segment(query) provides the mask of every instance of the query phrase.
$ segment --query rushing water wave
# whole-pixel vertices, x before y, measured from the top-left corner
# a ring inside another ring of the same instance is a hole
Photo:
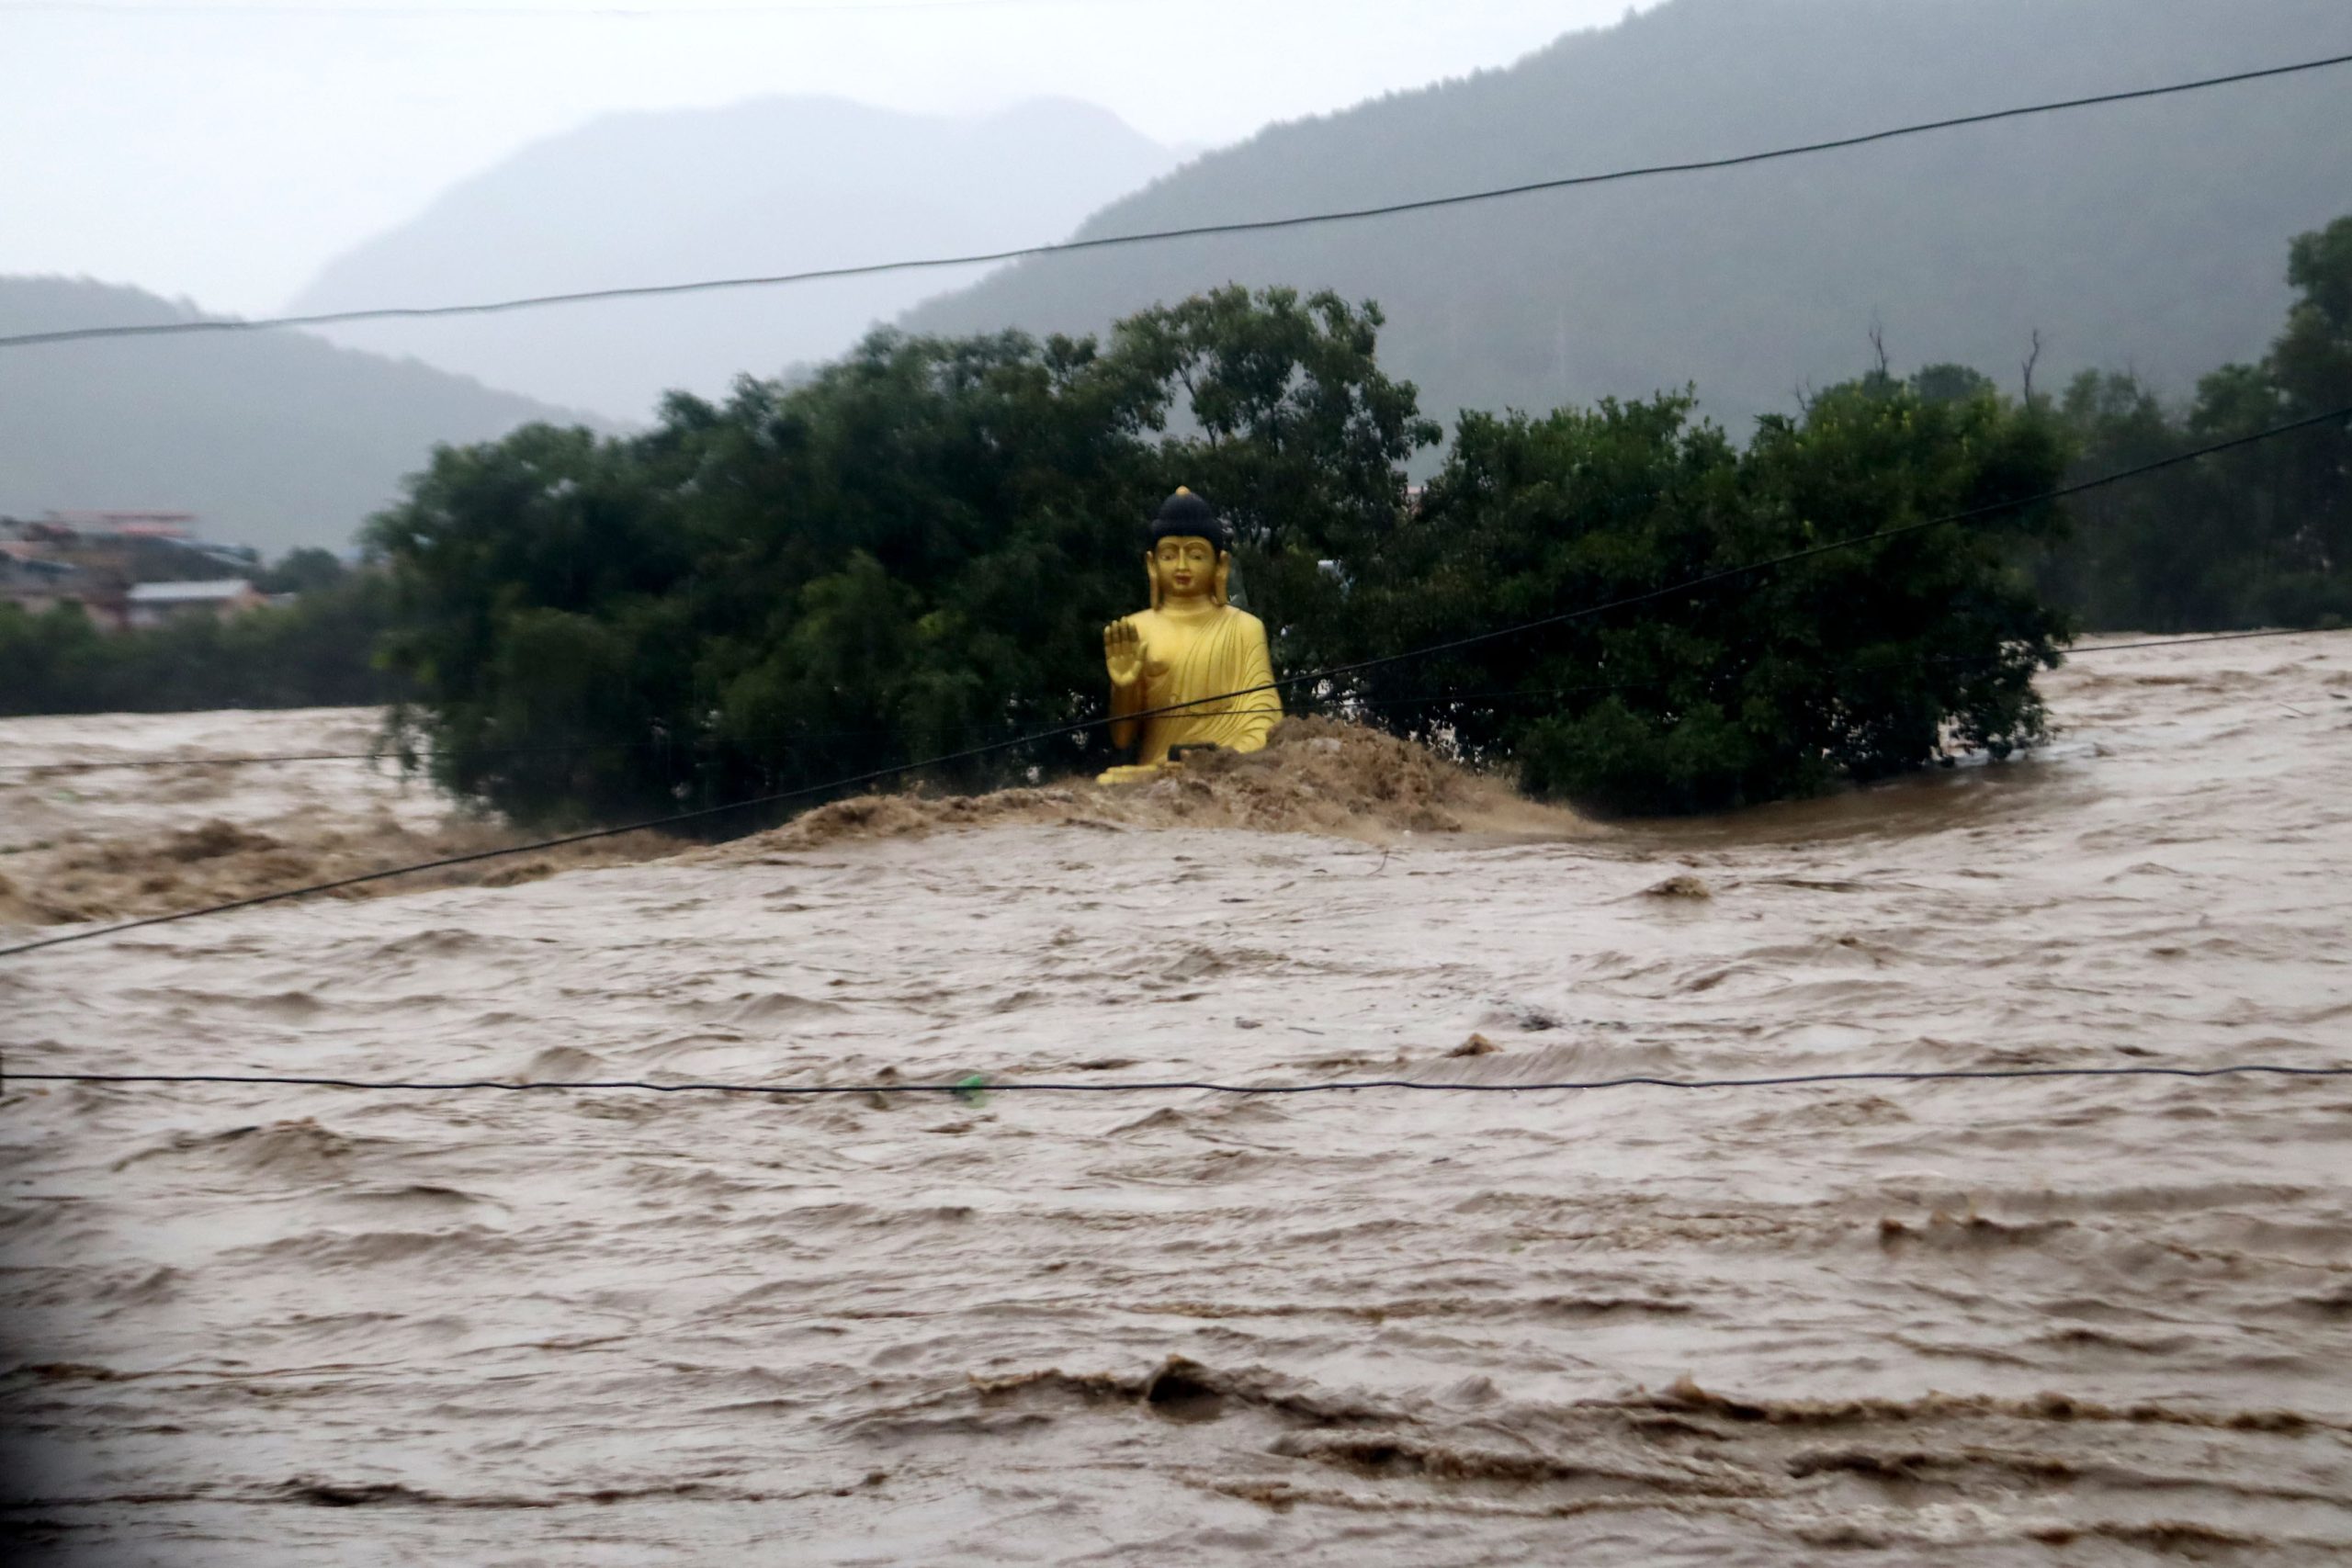
[[[2317,1562],[2352,1545],[2352,1086],[2256,1078],[1951,1084],[1695,1093],[820,1100],[9,1085],[0,1113],[7,1438],[0,1524],[18,1549],[68,1562],[898,1562],[1795,1563],[1866,1551],[1905,1563]],[[2325,637],[2130,651],[2048,679],[2063,737],[2041,756],[1731,817],[1531,840],[1421,832],[1382,846],[1320,836],[1040,818],[917,836],[831,829],[514,885],[252,909],[0,964],[7,1066],[489,1077],[952,1081],[965,1077],[1428,1076],[1488,1080],[1917,1067],[2352,1061],[2352,646]],[[384,784],[292,763],[189,796],[115,782],[41,809],[137,839],[220,820],[284,838],[283,814],[373,814]],[[152,742],[198,721],[117,717],[0,724],[2,745]],[[209,746],[274,751],[347,716],[206,716]]]

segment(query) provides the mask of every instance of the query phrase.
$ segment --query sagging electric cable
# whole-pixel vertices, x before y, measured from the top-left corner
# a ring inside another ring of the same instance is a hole
[[[392,751],[368,751],[113,759],[0,764],[0,773],[51,773],[107,770],[217,767],[318,761],[400,760]],[[1647,689],[1657,682],[1600,682],[1471,692],[1446,691],[1394,697],[1350,697],[1343,705],[1389,710],[1437,705],[1450,702],[1469,703],[1551,698],[1589,692]],[[2264,629],[2161,637],[2119,643],[2065,647],[2062,651],[2066,660],[2124,650],[2188,647],[2207,643],[2322,635],[2352,630],[2352,624],[2335,626]],[[475,755],[506,755],[620,750],[650,750],[664,744],[684,750],[686,743],[676,741],[616,740],[489,749]],[[1187,717],[1220,716],[1257,711],[1241,709],[1186,710]],[[861,738],[891,733],[887,731],[860,731]],[[793,737],[801,739],[828,737]]]
[[[319,1088],[398,1093],[598,1091],[750,1095],[775,1098],[820,1098],[847,1096],[974,1096],[1000,1093],[1112,1094],[1200,1092],[1249,1098],[1367,1091],[1509,1094],[1555,1091],[1592,1092],[1643,1087],[1686,1090],[1746,1089],[1846,1084],[2144,1077],[2208,1080],[2244,1076],[2324,1078],[2352,1077],[2352,1066],[2307,1066],[2259,1062],[2199,1068],[2149,1066],[1885,1070],[1705,1078],[1634,1075],[1596,1079],[1501,1082],[1400,1078],[1347,1079],[1295,1084],[1249,1084],[1182,1079],[1088,1082],[1064,1080],[989,1080],[978,1074],[955,1083],[764,1084],[718,1081],[453,1079],[447,1080],[379,1080],[300,1075],[6,1072],[0,1082],[48,1082],[114,1085],[212,1085]]]
[[[1798,561],[1950,525],[1963,525],[2079,494],[2324,424],[2352,422],[2352,404],[2024,497],[1822,543],[1615,599],[1408,650],[1304,671],[1253,686],[1112,717],[1101,716],[817,784],[620,825],[587,829],[507,847],[472,852],[21,942],[0,949],[2,958],[116,934],[334,891],[396,877],[694,822],[858,787],[1145,718],[1206,712],[1208,705],[1331,680],[1484,644],[1713,587]]]
[[[2281,637],[2322,635],[2352,630],[2352,623],[2331,626],[2291,628],[2270,628],[2159,637],[2064,649],[2067,660],[2120,651]]]
[[[1472,691],[1441,691],[1393,697],[1349,695],[1337,705],[1343,711],[1352,706],[1380,711],[1432,707],[1451,703],[1467,705],[1550,700],[1585,694],[1657,690],[1668,685],[1668,682],[1655,680],[1563,684]],[[2064,660],[2127,650],[2185,647],[2211,642],[2232,642],[2261,638],[2320,636],[2352,631],[2352,624],[2323,627],[2277,628],[2154,638],[2086,647],[2067,647],[2059,650]],[[1247,709],[1187,710],[1188,716],[1217,716],[1255,711]],[[1942,656],[1928,662],[1982,662],[1984,656]]]
[[[424,752],[405,753],[402,749],[388,747],[378,750],[88,760],[0,764],[0,773],[77,772],[113,769],[262,765],[314,761],[404,761],[408,753],[422,757]],[[585,752],[670,750],[682,752],[691,751],[698,741],[676,737],[660,737],[634,739],[599,739],[467,748],[469,757],[492,757],[573,754]],[[877,739],[896,734],[892,730],[868,729],[741,738],[748,740],[787,739],[801,743],[822,740]]]
[[[222,318],[59,329],[0,336],[0,349],[106,339],[247,332],[383,320],[410,320],[492,314],[558,306],[793,285],[827,279],[976,265],[1197,238],[1272,231],[1374,219],[1648,178],[1733,169],[1875,144],[1919,135],[2025,118],[2142,101],[2290,76],[2352,64],[2352,54],[2340,54],[2221,75],[1939,118],[1849,136],[1709,159],[1667,163],[1334,210],[1101,236],[966,254],[904,259],[783,273],[548,293],[498,300],[434,306],[378,307],[250,319]]]
[[[1120,6],[1147,4],[1149,0],[742,0],[736,4],[692,4],[659,6],[612,5],[426,5],[417,4],[305,5],[288,0],[217,0],[213,3],[183,4],[169,0],[0,0],[0,15],[20,12],[204,18],[225,16],[271,16],[330,21],[356,18],[552,20],[606,19],[636,20],[766,18],[804,15],[837,17],[906,12],[977,11],[1041,6]]]
[[[646,1093],[712,1093],[774,1098],[827,1098],[831,1096],[989,1096],[994,1093],[1080,1093],[1084,1096],[1118,1096],[1122,1093],[1216,1093],[1220,1096],[1310,1096],[1366,1090],[1405,1090],[1408,1093],[1589,1093],[1608,1089],[1786,1089],[1824,1084],[1928,1084],[2012,1079],[2225,1079],[2229,1077],[2287,1077],[2290,1079],[2346,1079],[2352,1067],[2294,1067],[2285,1063],[2239,1063],[2222,1067],[1925,1067],[1911,1072],[1789,1072],[1744,1079],[1678,1079],[1652,1075],[1627,1075],[1608,1079],[1538,1079],[1519,1084],[1482,1084],[1465,1079],[1328,1079],[1317,1084],[1226,1084],[1209,1079],[1132,1079],[1096,1085],[1050,1079],[993,1081],[977,1074],[952,1084],[661,1084],[650,1079],[352,1079],[252,1072],[6,1072],[0,1084],[245,1084],[280,1089],[353,1089],[385,1093],[534,1093],[539,1090],[642,1090]]]

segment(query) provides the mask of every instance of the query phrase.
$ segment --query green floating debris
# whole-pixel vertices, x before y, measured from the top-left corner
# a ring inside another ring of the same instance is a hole
[[[984,1104],[986,1089],[989,1081],[985,1074],[975,1072],[958,1081],[953,1091],[957,1099],[968,1104]]]

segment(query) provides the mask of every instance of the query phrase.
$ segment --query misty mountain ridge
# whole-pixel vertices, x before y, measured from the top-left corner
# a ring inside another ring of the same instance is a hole
[[[1383,365],[1419,383],[1425,411],[1557,405],[1696,385],[1707,409],[1727,420],[1794,406],[1804,388],[1843,379],[1870,364],[1874,326],[1899,366],[1960,360],[2016,384],[2039,332],[2042,388],[2077,367],[2130,366],[2175,394],[2222,362],[2258,355],[2284,310],[2287,240],[2352,209],[2352,72],[2334,71],[2145,102],[2071,111],[1750,166],[1521,197],[1378,220],[1030,258],[909,311],[902,324],[924,332],[1099,332],[1121,315],[1227,282],[1329,289],[1384,308]],[[2153,85],[2352,51],[2352,6],[2330,0],[1671,0],[1609,28],[1572,34],[1511,65],[1261,130],[1108,206],[1078,231],[1091,237],[1361,207],[1640,165],[1713,158],[2019,105]]]
[[[1420,384],[1424,409],[1533,408],[1696,385],[1710,412],[1728,421],[1779,408],[1868,364],[1874,326],[1899,367],[1957,359],[2015,382],[2038,331],[2044,388],[2078,367],[2130,367],[2174,394],[2222,362],[2258,355],[2282,314],[2286,240],[2352,208],[2352,73],[2335,72],[1951,131],[1764,165],[1532,196],[1395,218],[1038,258],[968,276],[924,272],[439,321],[352,324],[335,335],[417,355],[396,361],[286,333],[85,343],[0,355],[0,511],[159,506],[203,513],[214,536],[266,547],[343,542],[440,443],[491,439],[528,420],[583,417],[424,363],[641,422],[670,386],[718,395],[735,377],[837,355],[876,319],[935,333],[1100,331],[1122,314],[1227,282],[1329,288],[1384,306],[1383,364]],[[1736,153],[1952,115],[2191,78],[2352,50],[2352,5],[2321,0],[1673,0],[1610,28],[1572,34],[1511,65],[1282,125],[1184,164],[1102,110],[1059,99],[966,119],[903,114],[829,98],[770,98],[718,109],[615,115],[521,150],[327,267],[298,309],[429,303],[894,259],[1369,205],[1633,165]],[[188,318],[193,307],[86,280],[0,278],[0,332]]]
[[[35,517],[47,511],[159,509],[198,513],[207,540],[253,545],[272,555],[302,544],[343,548],[367,516],[400,498],[401,478],[426,466],[434,444],[489,441],[529,421],[580,422],[585,417],[426,366],[332,345],[304,333],[268,332],[89,341],[23,347],[0,355],[0,514]],[[198,310],[132,288],[61,277],[0,277],[0,335],[96,325],[153,324],[198,319]]]
[[[1066,235],[1091,211],[1174,169],[1181,158],[1098,107],[1065,99],[1037,99],[987,117],[918,116],[828,97],[787,96],[711,108],[616,114],[527,146],[436,197],[419,216],[332,261],[288,308],[304,313],[390,304],[440,304],[729,276],[765,275],[893,259],[1012,248]],[[873,325],[983,268],[949,273],[907,273],[442,321],[356,323],[326,329],[337,343],[410,355],[498,385],[643,422],[670,388],[719,396],[741,372],[764,375],[841,354]]]

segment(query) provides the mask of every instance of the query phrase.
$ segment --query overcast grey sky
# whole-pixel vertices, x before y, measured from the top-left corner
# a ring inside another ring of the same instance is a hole
[[[1566,31],[1617,20],[1627,0],[609,0],[635,15],[560,0],[0,0],[0,272],[91,275],[247,314],[276,310],[331,255],[417,210],[439,189],[526,142],[611,110],[723,104],[756,95],[823,92],[903,109],[967,114],[1047,94],[1094,101],[1170,144],[1236,141],[1268,121],[1330,110],[1378,94],[1509,62]]]

